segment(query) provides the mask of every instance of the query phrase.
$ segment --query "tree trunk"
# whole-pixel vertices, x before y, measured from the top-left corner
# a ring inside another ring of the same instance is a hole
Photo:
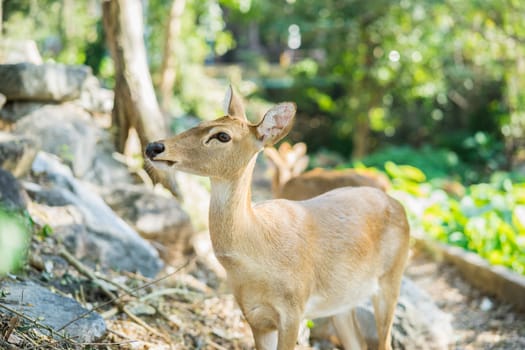
[[[3,0],[0,0],[0,39],[3,35]]]
[[[136,129],[143,151],[150,141],[162,139],[168,134],[164,118],[160,110],[154,91],[151,77],[147,63],[145,45],[143,39],[143,25],[142,6],[140,0],[104,0],[103,5],[103,21],[106,34],[106,40],[111,52],[115,68],[115,97],[112,115],[116,149],[123,154],[130,128]],[[170,177],[167,173],[155,171],[152,167],[146,167],[149,176],[154,180],[161,183],[169,189],[175,196],[180,198],[180,192],[174,178]]]
[[[356,122],[355,127],[353,134],[353,142],[352,159],[360,159],[368,154],[368,148],[370,132],[370,123],[369,118],[367,114],[361,114],[358,118]]]
[[[371,75],[371,68],[374,63],[373,44],[369,35],[368,27],[374,18],[364,18],[360,24],[360,31],[361,41],[367,44],[367,49],[362,59],[362,63],[366,71],[365,75],[361,80],[353,82],[353,88],[349,91],[356,91],[361,85],[365,91],[371,91],[361,95],[359,103],[359,108],[356,112],[357,118],[352,135],[353,141],[352,159],[359,159],[368,154],[370,135],[370,123],[369,114],[372,107],[376,105],[376,99],[378,95],[375,91],[378,87],[374,82],[374,79]],[[373,97],[371,94],[375,94]]]
[[[62,48],[68,47],[69,40],[69,36],[72,31],[74,25],[75,15],[74,3],[70,0],[62,0],[60,3],[60,22],[58,28]]]
[[[135,128],[139,137],[143,150],[148,142],[164,138],[167,130],[163,116],[158,105],[154,91],[151,77],[147,63],[145,45],[143,39],[143,21],[141,0],[105,0],[103,4],[103,20],[107,43],[110,49],[115,68],[115,102],[113,112],[113,123],[116,147],[119,152],[123,152],[130,128]]]
[[[160,92],[162,110],[166,112],[169,108],[170,101],[172,97],[172,93],[176,80],[176,66],[175,45],[180,33],[181,27],[181,18],[184,11],[186,0],[173,0],[169,16],[167,21],[165,37],[163,58],[161,67],[159,88]]]

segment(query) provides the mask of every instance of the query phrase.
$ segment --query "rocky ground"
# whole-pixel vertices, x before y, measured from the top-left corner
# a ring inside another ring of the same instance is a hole
[[[137,291],[133,297],[115,287],[111,290],[122,296],[120,300],[110,301],[99,288],[67,264],[63,264],[64,271],[55,271],[55,275],[61,275],[61,291],[68,290],[79,299],[81,289],[91,305],[109,303],[96,310],[106,319],[108,332],[105,337],[89,346],[99,348],[150,349],[251,349],[252,340],[249,329],[231,295],[223,289],[214,289],[202,282],[208,279],[210,286],[217,282],[216,276],[196,259],[192,259],[189,265],[177,271],[175,267],[168,267],[160,276],[172,273],[169,277]],[[441,309],[451,316],[454,338],[448,349],[525,349],[525,314],[516,310],[512,305],[502,303],[474,289],[463,280],[454,266],[435,262],[423,253],[415,253],[405,274],[427,292]],[[62,338],[54,339],[45,334],[46,329],[37,327],[21,318],[0,312],[0,348],[10,349],[23,348],[69,349],[78,348],[78,343],[72,339]],[[125,280],[125,284],[131,288],[151,283],[150,279],[127,273],[124,279],[123,275],[105,276],[111,280]],[[327,341],[311,341],[310,346],[304,346],[300,349],[338,349]],[[58,281],[42,283],[42,272],[30,266],[27,278],[38,280],[39,284],[52,285]]]
[[[416,284],[427,292],[441,309],[452,316],[452,324],[454,331],[454,340],[449,349],[463,349],[467,350],[482,349],[499,349],[512,350],[525,349],[525,313],[519,311],[512,305],[501,302],[489,295],[484,294],[467,283],[456,268],[452,265],[435,261],[428,255],[422,252],[416,252],[412,258],[406,273]]]

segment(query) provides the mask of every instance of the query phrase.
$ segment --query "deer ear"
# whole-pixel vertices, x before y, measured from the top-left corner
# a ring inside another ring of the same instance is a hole
[[[241,98],[236,95],[231,85],[229,85],[228,89],[227,89],[223,104],[224,112],[227,115],[239,119],[246,120],[245,110]]]
[[[296,111],[296,106],[294,103],[286,102],[277,105],[267,111],[260,123],[256,126],[257,138],[266,146],[275,144],[288,134],[293,125],[293,122]]]

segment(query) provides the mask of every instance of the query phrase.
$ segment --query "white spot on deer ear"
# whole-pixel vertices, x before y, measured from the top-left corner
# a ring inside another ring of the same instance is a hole
[[[258,128],[259,133],[262,137],[262,141],[264,142],[269,139],[277,135],[280,131],[280,130],[277,126],[276,115],[274,114],[267,114]]]
[[[261,138],[261,140],[264,144],[268,141],[274,141],[283,136],[283,133],[291,123],[295,114],[296,108],[293,103],[281,103],[270,109],[264,116],[260,124],[258,125],[257,130]]]

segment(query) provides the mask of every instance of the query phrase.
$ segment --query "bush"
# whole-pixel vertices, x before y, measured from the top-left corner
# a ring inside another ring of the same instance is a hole
[[[0,260],[0,276],[1,276],[19,269],[23,266],[31,234],[32,228],[31,220],[21,214],[16,213],[0,208],[0,256],[2,257]]]
[[[391,146],[368,156],[359,161],[370,167],[376,167],[385,171],[385,164],[392,162],[396,164],[407,164],[421,170],[429,179],[451,177],[455,177],[459,178],[463,174],[468,172],[467,166],[460,160],[456,153],[445,149],[438,149],[427,146],[417,149],[407,146]]]
[[[437,240],[477,253],[492,264],[505,266],[521,274],[525,274],[525,183],[514,181],[511,173],[494,173],[489,182],[471,185],[465,188],[461,196],[449,191],[446,181],[427,182],[423,172],[411,166],[399,166],[391,162],[385,164],[386,172],[393,178],[394,194],[405,204],[413,229],[421,230]]]

